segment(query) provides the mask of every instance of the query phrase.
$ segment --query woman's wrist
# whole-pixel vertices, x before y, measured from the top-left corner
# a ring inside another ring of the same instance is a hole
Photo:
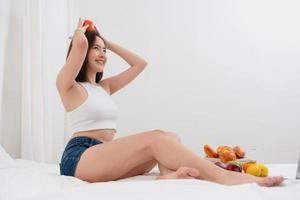
[[[77,29],[75,29],[73,36],[77,33],[84,34],[85,34],[85,31],[79,28]]]
[[[102,39],[104,40],[106,49],[111,50],[111,42],[104,38]]]
[[[82,44],[87,44],[88,42],[83,30],[79,29],[76,29],[74,32],[73,37],[74,38],[72,38],[75,43]]]
[[[86,38],[85,34],[85,30],[83,30],[79,28],[77,29],[75,29],[73,36],[73,37],[77,36]]]

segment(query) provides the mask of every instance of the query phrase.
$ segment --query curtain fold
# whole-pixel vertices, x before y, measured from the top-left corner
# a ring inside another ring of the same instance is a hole
[[[21,114],[22,121],[21,122],[21,157],[25,159],[30,159],[43,161],[45,160],[44,151],[38,151],[35,149],[43,149],[44,143],[43,134],[44,130],[43,117],[44,119],[43,86],[43,79],[42,81],[43,73],[42,66],[44,65],[43,60],[42,22],[41,11],[41,0],[24,0],[23,24],[22,22],[24,32],[22,37],[23,45],[23,55],[22,78],[22,88],[21,103],[22,107]]]
[[[3,77],[4,72],[5,56],[5,51],[7,44],[6,39],[7,41],[7,29],[9,21],[10,5],[10,1],[8,0],[0,0],[0,28],[1,26],[4,31],[0,31],[0,77],[0,143],[2,143],[3,139],[2,140],[3,133],[2,135],[3,125],[3,114],[2,116],[3,110],[2,111],[3,104],[3,84],[4,86]]]
[[[51,163],[58,163],[66,141],[66,131],[64,119],[64,111],[55,84],[56,76],[65,61],[65,58],[69,42],[68,37],[72,34],[77,22],[78,2],[69,0],[65,1],[55,0],[26,0],[22,1],[14,0],[9,1],[1,0],[1,24],[9,26],[0,33],[0,99],[1,106],[0,143],[12,157]]]

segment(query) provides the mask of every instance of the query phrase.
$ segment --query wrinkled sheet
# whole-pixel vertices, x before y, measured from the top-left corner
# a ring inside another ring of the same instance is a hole
[[[52,200],[65,199],[75,200],[84,199],[103,199],[107,200],[114,199],[130,200],[153,199],[202,199],[207,198],[211,199],[232,200],[238,199],[249,200],[289,199],[290,200],[300,200],[300,181],[295,179],[296,169],[296,164],[268,164],[270,171],[270,175],[282,175],[288,179],[280,186],[271,188],[261,187],[256,184],[246,184],[234,186],[226,186],[200,180],[154,180],[158,173],[157,167],[147,174],[120,180],[101,183],[88,183],[73,177],[59,176],[59,166],[55,164],[49,164],[36,162],[27,160],[17,159],[14,164],[0,168],[0,200],[31,199],[35,200],[46,199]]]

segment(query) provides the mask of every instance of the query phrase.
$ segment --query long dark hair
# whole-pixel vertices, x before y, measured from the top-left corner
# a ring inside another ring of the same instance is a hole
[[[85,35],[88,41],[88,52],[93,45],[95,41],[97,36],[103,40],[105,45],[105,40],[101,37],[99,31],[96,29],[92,31],[87,31],[86,30]],[[88,53],[87,54],[83,63],[81,67],[80,71],[75,79],[78,82],[85,82],[87,81],[86,76],[87,69],[88,59],[87,57]],[[96,75],[96,83],[100,83],[98,82],[102,79],[103,73],[104,72],[97,72]],[[70,43],[67,54],[67,59],[69,55],[72,48],[72,45],[73,39]]]

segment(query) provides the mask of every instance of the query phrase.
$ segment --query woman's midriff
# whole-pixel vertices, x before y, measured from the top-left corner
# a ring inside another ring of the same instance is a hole
[[[98,129],[100,130],[85,131],[77,132],[72,135],[72,138],[79,136],[85,136],[93,138],[101,141],[104,142],[112,141],[115,133],[116,133],[116,130],[114,129]]]

